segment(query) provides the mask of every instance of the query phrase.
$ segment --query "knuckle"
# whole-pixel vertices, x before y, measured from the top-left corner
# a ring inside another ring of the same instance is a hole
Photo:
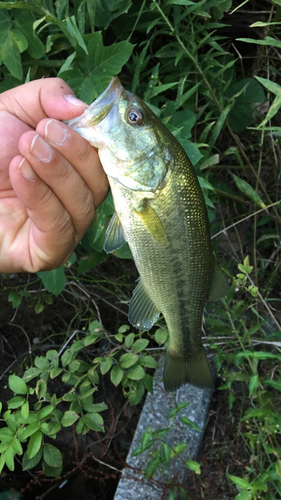
[[[89,161],[89,159],[95,150],[93,148],[86,140],[81,137],[78,139],[80,139],[78,145],[76,153],[77,161],[80,163],[84,163]]]

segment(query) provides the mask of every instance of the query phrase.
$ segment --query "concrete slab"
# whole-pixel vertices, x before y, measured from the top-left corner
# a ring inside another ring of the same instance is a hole
[[[199,450],[205,428],[212,391],[199,389],[189,385],[184,386],[176,393],[177,403],[190,403],[173,418],[167,419],[168,414],[175,405],[175,394],[166,394],[162,382],[163,368],[159,368],[154,378],[154,394],[148,394],[144,405],[127,459],[127,467],[124,469],[113,500],[163,500],[170,497],[165,485],[172,482],[178,484],[183,482],[186,471],[185,462],[188,458],[195,460]],[[153,457],[153,450],[158,446],[157,442],[142,454],[132,457],[132,452],[140,446],[143,434],[150,426],[153,431],[167,428],[173,426],[163,439],[171,447],[182,442],[186,442],[188,446],[181,454],[171,459],[169,466],[163,465],[152,478],[146,479],[143,472]],[[183,417],[188,418],[197,425],[202,432],[197,431],[182,422]]]

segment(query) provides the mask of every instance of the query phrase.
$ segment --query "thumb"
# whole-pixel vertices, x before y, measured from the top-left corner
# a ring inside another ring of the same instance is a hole
[[[33,128],[43,119],[49,117],[59,120],[67,120],[79,116],[89,105],[76,98],[72,90],[66,82],[59,78],[47,78],[33,81],[2,93],[0,97],[0,110],[5,110],[12,114],[27,125]]]

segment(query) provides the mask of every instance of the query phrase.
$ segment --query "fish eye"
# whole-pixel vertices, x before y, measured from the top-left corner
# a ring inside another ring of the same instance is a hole
[[[132,108],[128,110],[127,116],[127,120],[129,123],[130,124],[134,125],[138,125],[142,124],[144,118],[143,114],[140,109],[136,108]]]

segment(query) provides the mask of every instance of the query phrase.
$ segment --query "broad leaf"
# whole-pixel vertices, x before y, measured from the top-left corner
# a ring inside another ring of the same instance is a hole
[[[61,293],[64,288],[65,284],[65,270],[64,266],[62,266],[58,268],[51,271],[46,271],[38,272],[37,274],[38,276],[42,281],[44,285],[47,290],[57,296]]]
[[[17,30],[11,29],[10,24],[11,26],[10,19],[8,13],[4,11],[0,11],[0,63],[4,63],[8,69],[12,76],[22,81],[23,74],[20,53],[27,49],[28,45],[28,42],[25,36],[21,32]]]

